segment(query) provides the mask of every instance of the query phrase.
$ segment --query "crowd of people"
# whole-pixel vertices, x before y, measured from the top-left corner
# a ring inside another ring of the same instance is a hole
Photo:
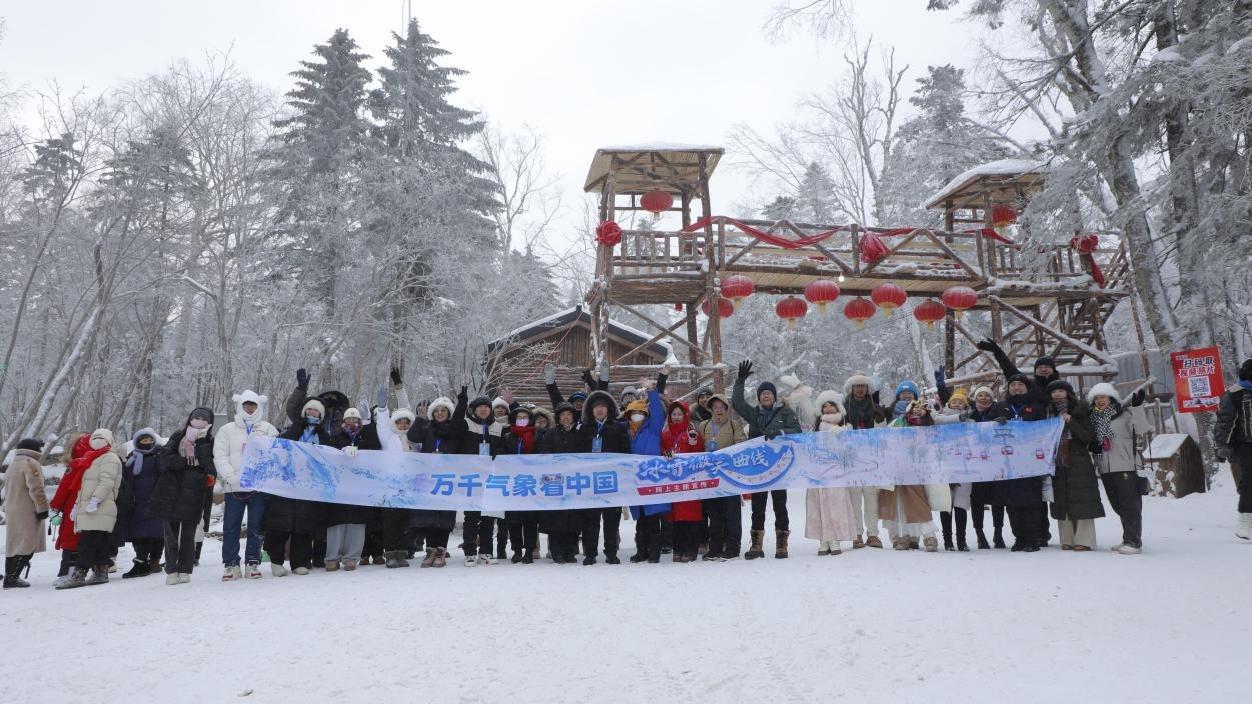
[[[222,581],[262,578],[261,563],[268,561],[272,576],[355,570],[360,566],[445,568],[458,512],[322,503],[251,492],[241,484],[244,448],[252,437],[274,437],[337,448],[351,457],[361,450],[483,455],[587,453],[629,453],[655,456],[714,451],[754,438],[942,424],[1062,419],[1063,432],[1052,475],[962,484],[807,489],[804,536],[819,543],[818,556],[840,555],[844,549],[883,548],[882,532],[895,550],[946,550],[968,552],[967,531],[971,516],[977,549],[1033,553],[1051,544],[1053,518],[1062,551],[1087,552],[1096,548],[1095,520],[1105,515],[1101,493],[1120,519],[1122,534],[1113,551],[1129,555],[1142,551],[1142,497],[1148,490],[1138,459],[1138,432],[1129,407],[1142,402],[1142,394],[1123,400],[1111,383],[1094,384],[1081,399],[1048,357],[1039,358],[1030,375],[1020,371],[993,341],[978,344],[997,358],[1004,374],[1004,393],[998,397],[991,387],[950,388],[939,369],[931,398],[914,381],[902,381],[886,399],[878,381],[858,372],[839,389],[819,392],[810,412],[767,380],[757,385],[750,403],[746,384],[755,371],[750,360],[740,363],[731,398],[699,388],[690,402],[666,396],[668,368],[613,397],[605,369],[585,373],[586,389],[563,397],[551,366],[544,373],[552,408],[516,403],[511,396],[469,398],[468,390],[411,406],[399,370],[391,371],[391,386],[353,408],[338,390],[310,396],[304,369],[285,405],[288,424],[283,431],[266,421],[268,398],[248,390],[234,396],[234,420],[215,430],[212,410],[197,407],[168,439],[145,427],[121,445],[107,428],[68,438],[64,475],[49,500],[42,474],[42,441],[22,439],[6,475],[5,589],[25,587],[32,555],[46,550],[45,521],[61,556],[57,590],[108,583],[120,546],[130,542],[135,556],[123,579],[164,573],[168,585],[186,584],[198,563],[213,504],[222,503]],[[772,505],[775,558],[788,558],[790,532],[786,490],[636,507],[633,562],[713,562],[765,558],[766,512]],[[463,513],[460,549],[467,567],[502,561],[530,564],[545,557],[558,564],[619,564],[621,508]],[[1240,366],[1238,385],[1223,397],[1216,427],[1218,454],[1240,468],[1239,539],[1252,535],[1252,362]],[[742,512],[746,500],[751,515],[747,549],[743,551]],[[984,521],[989,509],[992,519],[990,539]]]

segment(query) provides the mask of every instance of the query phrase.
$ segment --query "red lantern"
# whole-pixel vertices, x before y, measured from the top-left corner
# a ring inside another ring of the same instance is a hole
[[[667,192],[659,190],[656,190],[644,193],[640,200],[640,204],[642,208],[658,216],[663,212],[669,210],[673,205],[674,200],[672,195]]]
[[[995,205],[992,209],[992,223],[993,227],[1000,227],[1016,223],[1019,214],[1016,208],[1008,205]]]
[[[734,313],[734,306],[730,301],[722,297],[718,297],[718,314],[720,318],[728,318]],[[706,316],[710,316],[711,304],[710,299],[706,299],[701,305],[701,310]]]
[[[941,298],[944,305],[955,312],[955,316],[959,319],[965,311],[975,306],[977,302],[977,294],[972,288],[964,286],[953,286],[944,291]]]
[[[834,282],[827,280],[816,280],[807,284],[804,290],[804,297],[810,302],[815,304],[821,313],[825,313],[827,305],[837,300],[841,292],[839,286]]]
[[[721,296],[731,301],[736,307],[741,300],[751,296],[755,289],[755,285],[752,279],[741,275],[733,275],[723,280],[721,284]]]
[[[845,305],[843,313],[847,318],[855,322],[858,329],[863,328],[866,321],[874,316],[876,309],[874,304],[861,297],[857,297]]]
[[[796,325],[796,321],[804,317],[807,313],[808,305],[802,300],[793,296],[788,296],[778,303],[776,307],[776,312],[779,317],[787,320],[789,329],[795,330]]]
[[[913,308],[913,316],[920,322],[925,323],[929,328],[933,329],[934,323],[944,318],[946,314],[946,310],[944,306],[932,299],[927,299]]]
[[[895,309],[901,307],[907,302],[908,296],[904,289],[893,283],[882,283],[871,290],[871,300],[879,307],[884,309],[888,318],[892,315]]]
[[[595,234],[597,243],[604,247],[611,248],[621,242],[623,232],[620,226],[612,220],[601,222],[595,229]]]

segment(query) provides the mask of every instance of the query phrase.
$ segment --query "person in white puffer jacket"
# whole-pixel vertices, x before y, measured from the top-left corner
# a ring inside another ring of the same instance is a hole
[[[218,430],[214,442],[213,455],[218,474],[215,491],[224,495],[222,559],[224,566],[223,581],[234,581],[244,577],[240,566],[239,543],[244,514],[246,510],[248,531],[245,554],[248,578],[260,578],[259,566],[261,559],[261,534],[267,496],[259,491],[243,491],[240,484],[243,466],[242,457],[249,437],[274,437],[278,435],[277,429],[265,420],[267,397],[248,390],[231,397],[236,405],[235,421]]]

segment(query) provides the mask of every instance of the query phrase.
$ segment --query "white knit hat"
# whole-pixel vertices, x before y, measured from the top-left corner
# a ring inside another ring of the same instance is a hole
[[[1105,382],[1100,382],[1087,391],[1087,397],[1088,403],[1094,403],[1095,396],[1107,396],[1113,401],[1119,404],[1121,403],[1121,399],[1116,389],[1111,383]]]
[[[362,418],[360,411],[356,408],[348,408],[344,413],[341,420],[351,420],[349,419],[361,420]]]

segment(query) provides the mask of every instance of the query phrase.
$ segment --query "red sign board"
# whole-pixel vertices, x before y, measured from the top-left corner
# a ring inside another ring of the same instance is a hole
[[[1178,411],[1182,413],[1193,413],[1205,411],[1216,411],[1221,397],[1225,391],[1220,354],[1216,346],[1175,352],[1171,353],[1171,360]]]

